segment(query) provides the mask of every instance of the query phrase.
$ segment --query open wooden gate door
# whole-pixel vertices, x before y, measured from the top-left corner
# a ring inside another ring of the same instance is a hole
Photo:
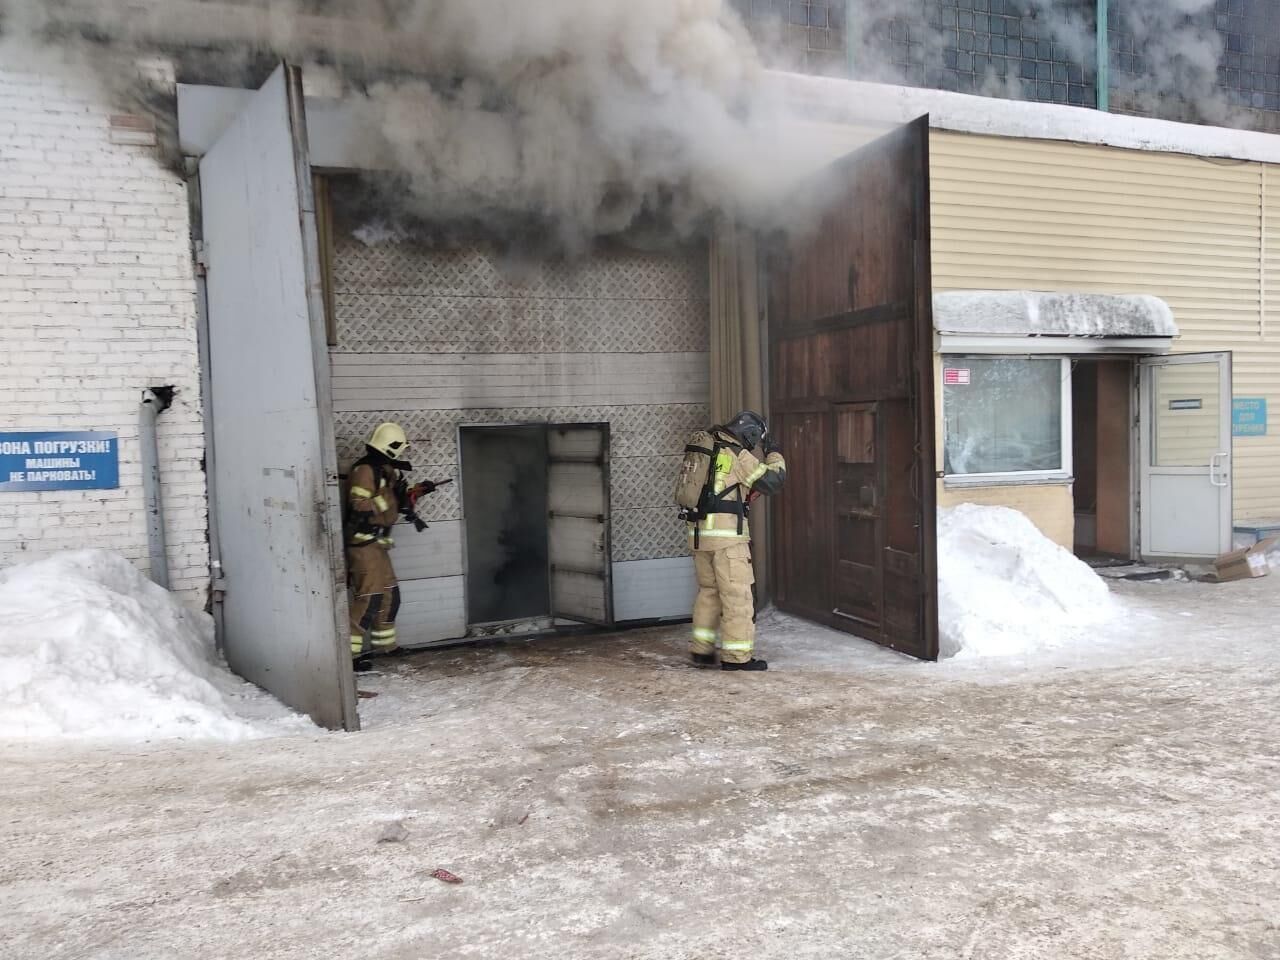
[[[935,437],[931,297],[927,116],[879,139],[827,169],[809,185],[806,200],[823,211],[813,228],[773,252],[770,264],[771,418],[788,460],[788,487],[773,506],[775,597],[777,607],[923,659],[937,658]]]

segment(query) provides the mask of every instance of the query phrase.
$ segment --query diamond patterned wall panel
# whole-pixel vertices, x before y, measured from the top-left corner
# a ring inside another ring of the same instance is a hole
[[[339,342],[334,352],[357,353],[393,352],[470,354],[583,353],[704,353],[709,345],[708,269],[705,250],[662,253],[612,248],[580,260],[533,263],[505,260],[482,245],[449,249],[433,248],[412,240],[365,246],[348,232],[339,235],[335,250],[334,299]],[[383,420],[400,421],[412,440],[416,477],[439,478],[458,475],[457,431],[460,425],[597,422],[610,422],[614,560],[652,559],[686,555],[682,529],[671,503],[671,488],[687,436],[708,424],[705,404],[656,405],[337,413],[336,423],[340,460],[344,468],[362,453],[366,436]],[[462,518],[461,492],[455,484],[426,499],[420,513],[430,521]]]
[[[612,555],[615,562],[685,556],[689,555],[686,531],[672,507],[667,507],[633,510],[619,510],[614,512],[612,529],[613,543]]]
[[[482,244],[448,249],[433,247],[410,240],[367,246],[346,233],[336,237],[334,253],[334,288],[339,292],[412,294],[422,296],[494,297],[517,299],[707,300],[709,293],[705,250],[665,252],[616,249],[600,251],[573,261],[518,261],[505,259]]]
[[[682,456],[684,448],[691,434],[708,426],[710,422],[710,409],[701,405],[680,404],[676,405],[611,408],[615,411],[611,418],[612,448],[618,457],[643,457]]]
[[[611,500],[614,510],[635,509],[673,503],[673,490],[682,459],[679,455],[678,456],[616,458],[611,461]]]
[[[341,292],[334,296],[340,352],[477,353],[650,353],[705,352],[709,347],[709,323],[707,302],[690,300],[516,299]]]
[[[696,404],[672,404],[668,405],[491,409],[469,410],[340,412],[335,415],[339,454],[345,464],[363,452],[365,440],[380,423],[392,419],[404,427],[413,446],[413,456],[426,463],[457,463],[456,429],[462,424],[566,423],[609,422],[611,429],[611,454],[613,458],[680,456],[690,434],[709,424],[708,407]]]
[[[536,423],[609,422],[611,426],[611,503],[613,510],[613,559],[617,561],[686,556],[687,548],[670,497],[683,448],[689,435],[707,424],[709,412],[698,404],[636,407],[592,407],[544,409],[417,411],[413,412],[339,413],[336,418],[340,464],[344,472],[363,453],[365,437],[381,422],[394,419],[405,427],[413,445],[414,477],[436,479],[458,476],[457,428],[461,425]],[[456,482],[425,499],[419,514],[430,522],[462,518],[461,492]]]
[[[434,481],[453,478],[454,482],[440,488],[419,501],[418,516],[429,522],[438,522],[461,519],[463,514],[460,483],[455,466],[451,464],[433,464],[415,472],[415,478],[430,479]]]
[[[442,251],[408,241],[367,246],[347,235],[337,241],[334,259],[334,305],[339,351],[344,352],[589,352],[701,352],[708,349],[709,329],[708,271],[705,252],[660,253],[610,250],[578,261],[505,266],[496,254],[480,246]]]

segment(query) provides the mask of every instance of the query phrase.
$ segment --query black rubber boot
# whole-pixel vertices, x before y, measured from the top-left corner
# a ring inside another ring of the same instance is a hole
[[[767,661],[754,658],[745,663],[739,663],[721,662],[721,669],[725,670],[758,672],[759,671],[765,671],[769,668]]]
[[[716,655],[713,653],[708,654],[692,653],[691,658],[694,665],[700,668],[714,667],[716,663]]]
[[[373,668],[373,664],[366,653],[353,661],[353,671],[357,673],[370,672]]]

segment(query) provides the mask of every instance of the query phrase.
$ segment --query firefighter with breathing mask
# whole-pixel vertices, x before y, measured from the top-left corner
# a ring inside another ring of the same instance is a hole
[[[688,441],[675,495],[694,556],[698,590],[694,608],[691,653],[696,666],[714,667],[718,640],[722,670],[766,671],[767,661],[754,658],[754,575],[750,550],[749,503],[755,494],[772,495],[782,490],[786,474],[786,464],[761,415],[743,410],[727,424],[696,433]]]
[[[401,515],[413,521],[419,530],[426,529],[414,512],[418,498],[435,490],[437,484],[425,480],[409,488],[402,472],[412,468],[407,456],[409,443],[402,427],[395,423],[383,423],[375,429],[366,444],[366,454],[352,466],[349,477],[346,517],[346,548],[349,580],[352,593],[350,605],[350,639],[352,656],[357,659],[368,654],[390,652],[398,646],[395,623],[400,604],[400,591],[389,553],[394,544],[390,531]]]

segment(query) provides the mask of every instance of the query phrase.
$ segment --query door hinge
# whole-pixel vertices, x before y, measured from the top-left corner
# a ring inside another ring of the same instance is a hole
[[[209,268],[209,255],[208,248],[204,241],[197,241],[195,244],[195,253],[194,258],[198,276],[206,276]]]

